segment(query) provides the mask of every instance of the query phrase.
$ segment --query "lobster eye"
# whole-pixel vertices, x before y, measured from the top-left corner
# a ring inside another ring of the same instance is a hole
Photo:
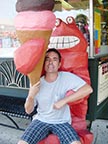
[[[58,27],[60,25],[61,21],[58,17],[56,20],[55,26]]]
[[[66,20],[68,24],[72,24],[73,20],[74,19],[70,16],[66,18]]]

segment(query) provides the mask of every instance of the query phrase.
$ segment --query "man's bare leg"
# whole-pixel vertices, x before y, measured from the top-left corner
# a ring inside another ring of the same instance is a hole
[[[79,141],[75,141],[70,144],[81,144],[81,142]]]
[[[28,143],[22,140],[21,140],[17,143],[20,144],[28,144]]]
[[[22,140],[21,140],[17,143],[20,144],[28,144],[28,143]],[[79,141],[75,141],[70,144],[81,144],[81,142]]]

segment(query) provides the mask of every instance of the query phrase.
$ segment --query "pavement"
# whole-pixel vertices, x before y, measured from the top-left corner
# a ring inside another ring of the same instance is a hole
[[[91,129],[91,133],[92,131],[94,135],[94,139],[93,144],[108,144],[108,120],[104,120],[98,119],[94,121],[93,121]],[[0,144],[17,144],[18,140],[19,140],[21,135],[22,135],[24,131],[22,130],[18,130],[14,128],[7,127],[2,125],[0,125]],[[20,128],[24,128],[25,129],[30,122],[31,121],[26,119],[20,118],[18,118],[14,117],[14,119],[17,123]],[[0,123],[7,124],[11,126],[14,126],[12,122],[5,116],[1,114],[0,115]]]

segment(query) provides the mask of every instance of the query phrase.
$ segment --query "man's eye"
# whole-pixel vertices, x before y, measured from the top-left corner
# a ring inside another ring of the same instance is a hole
[[[45,61],[58,61],[58,58],[54,58],[51,60],[51,59],[46,57],[45,60]]]
[[[54,61],[58,61],[58,58],[54,58]]]
[[[52,59],[55,61],[57,61],[57,59]]]
[[[45,58],[45,61],[49,61],[49,58]]]

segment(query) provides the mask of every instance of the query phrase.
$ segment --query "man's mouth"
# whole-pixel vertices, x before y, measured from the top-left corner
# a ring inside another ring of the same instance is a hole
[[[50,65],[49,63],[48,68],[54,68],[54,67],[51,63]]]

